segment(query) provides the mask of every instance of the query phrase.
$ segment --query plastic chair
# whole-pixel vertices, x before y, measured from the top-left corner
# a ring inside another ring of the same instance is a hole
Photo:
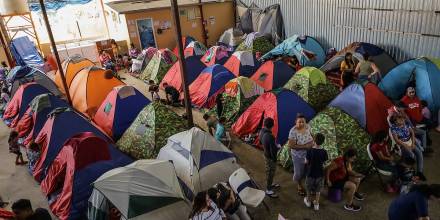
[[[371,162],[371,163],[367,171],[367,173],[370,173],[372,171],[376,173],[379,178],[381,185],[384,189],[385,190],[386,190],[386,186],[383,180],[381,175],[386,176],[392,176],[392,172],[380,169],[377,165],[375,161],[371,152],[370,145],[369,143],[367,146],[367,153],[369,158]]]
[[[234,191],[236,193],[237,193],[240,198],[245,205],[250,206],[255,208],[256,207],[262,203],[265,197],[265,193],[264,191],[257,188],[253,181],[249,176],[247,172],[242,168],[240,168],[233,172],[229,178],[229,183]]]

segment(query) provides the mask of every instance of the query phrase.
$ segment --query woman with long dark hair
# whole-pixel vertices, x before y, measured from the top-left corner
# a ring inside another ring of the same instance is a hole
[[[208,193],[205,191],[203,191],[198,193],[195,197],[193,202],[193,206],[191,211],[189,217],[190,220],[222,220],[226,218],[225,214],[224,213],[221,209],[217,208],[216,204],[210,199]]]
[[[353,74],[356,66],[354,61],[353,58],[352,53],[348,53],[350,52],[346,53],[344,59],[341,63],[340,67],[341,77],[342,87],[345,88],[351,84],[354,80],[354,78]]]
[[[430,185],[422,184],[420,185],[414,185],[408,194],[405,194],[398,197],[390,204],[388,211],[388,220],[429,220],[428,207],[428,203],[429,199],[440,199],[440,184],[432,184]]]

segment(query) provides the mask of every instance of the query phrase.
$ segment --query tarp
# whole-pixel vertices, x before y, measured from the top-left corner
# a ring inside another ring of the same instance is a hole
[[[167,160],[172,161],[176,170],[177,177],[183,182],[185,194],[189,200],[192,200],[194,195],[201,191],[207,190],[215,184],[228,181],[230,175],[239,168],[235,157],[233,153],[208,133],[203,131],[198,128],[192,128],[192,129],[175,134],[168,138],[167,144],[161,149],[157,159],[162,160]]]
[[[321,133],[325,136],[325,143],[321,146],[326,149],[330,160],[342,155],[345,150],[349,148],[354,148],[357,152],[357,156],[356,163],[354,163],[355,169],[360,172],[364,172],[371,163],[366,152],[366,147],[370,142],[369,136],[351,116],[336,108],[329,107],[316,115],[310,122],[312,134]]]
[[[170,161],[160,160],[138,160],[124,167],[114,169],[107,172],[93,183],[94,190],[89,200],[88,219],[92,220],[106,220],[109,216],[109,203],[118,209],[124,219],[144,219],[167,220],[179,219],[183,216],[188,216],[191,208],[190,202],[186,201],[173,165]]]
[[[283,87],[290,79],[295,73],[295,70],[283,61],[279,60],[277,61],[269,60],[264,62],[251,78],[253,80],[267,91]]]
[[[223,46],[213,46],[207,50],[201,60],[206,66],[211,66],[215,64],[218,64],[222,65],[227,61],[231,54],[230,55],[229,49]]]
[[[255,102],[239,117],[232,127],[232,131],[237,135],[241,137],[255,132],[262,126],[261,122],[266,118],[270,117],[276,122],[272,130],[273,133],[276,138],[277,143],[282,145],[287,142],[289,130],[294,126],[295,118],[298,113],[301,113],[309,120],[316,115],[314,109],[295,93],[289,90],[281,89],[266,93],[257,98]]]
[[[93,118],[93,121],[109,135],[115,141],[117,141],[131,124],[143,108],[150,103],[150,100],[141,93],[136,89],[134,87],[125,85],[126,86],[122,86],[114,87],[112,91],[108,94],[106,98],[98,109],[96,113]]]
[[[153,80],[157,83],[161,82],[163,78],[171,66],[177,61],[177,57],[168,49],[161,49],[156,52],[153,57],[148,64],[139,77],[140,79],[145,80]]]
[[[161,147],[163,147],[166,143],[166,139],[170,136],[186,129],[186,124],[183,118],[178,115],[159,102],[152,102],[141,111],[131,125],[125,132],[116,144],[119,149],[129,155],[136,159],[151,159],[156,157]]]
[[[239,27],[246,33],[259,32],[266,36],[271,40],[272,44],[277,45],[282,42],[285,38],[285,32],[283,19],[279,4],[275,4],[267,7],[263,9],[259,8],[254,2],[246,8],[248,9],[240,17]],[[245,5],[242,1],[239,5]]]
[[[196,106],[200,108],[206,107],[207,108],[212,108],[215,104],[216,96],[224,91],[224,85],[229,81],[235,77],[234,75],[221,65],[215,63],[215,65],[205,68],[202,72],[194,81],[189,87],[189,92],[192,103]]]
[[[34,140],[39,133],[43,127],[47,119],[47,115],[56,108],[63,107],[69,107],[68,103],[55,96],[47,93],[36,96],[29,105],[28,109],[25,114],[20,120],[17,125],[16,130],[19,134],[19,137],[26,138],[23,142],[24,145],[27,146]]]
[[[46,0],[44,4],[47,10],[57,10],[67,5],[72,4],[84,4],[88,3],[93,0]],[[41,10],[40,4],[38,0],[27,0],[29,7],[31,11],[37,11]]]
[[[94,63],[90,60],[82,57],[78,55],[79,56],[74,56],[70,57],[63,62],[62,64],[62,68],[66,81],[67,87],[70,88],[71,82],[80,71],[85,68],[94,66]],[[55,75],[55,76],[54,80],[56,85],[57,85],[61,92],[65,94],[65,92],[63,84],[61,77],[60,71],[58,70]]]
[[[394,105],[382,92],[377,86],[371,83],[367,83],[364,87],[362,85],[354,83],[349,86],[340,93],[340,94],[328,105],[342,110],[352,117],[364,128],[371,134],[374,134],[379,131],[388,131],[387,115],[387,110]]]
[[[320,43],[314,38],[309,36],[303,35],[295,35],[287,39],[270,51],[260,58],[265,60],[280,56],[289,56],[291,57],[296,56],[302,67],[303,66],[308,66],[319,67],[323,65],[325,61],[326,55],[324,50]]]
[[[72,100],[72,104],[75,108],[77,110],[89,117],[92,118],[102,103],[105,99],[107,95],[114,87],[118,86],[125,85],[125,84],[114,76],[111,70],[106,70],[96,67],[86,67],[79,72],[73,79],[69,88],[70,95]]]
[[[394,67],[397,65],[396,61],[385,51],[381,48],[375,45],[369,43],[359,42],[355,42],[350,44],[346,47],[340,51],[333,57],[324,64],[320,69],[325,73],[333,71],[339,71],[341,62],[344,60],[345,54],[349,52],[352,53],[354,58],[357,62],[363,60],[363,54],[368,53],[373,61],[377,66],[379,68],[380,72],[383,76]]]
[[[416,94],[421,100],[427,101],[430,111],[436,113],[440,107],[440,59],[432,58],[426,58],[422,57],[405,62],[393,68],[379,84],[380,89],[389,97],[394,100],[398,100],[405,95],[406,89],[407,87],[415,82]]]
[[[307,102],[317,111],[321,110],[332,100],[337,96],[339,92],[338,88],[328,81],[324,73],[318,69],[314,67],[304,67],[296,73],[284,86],[284,88],[291,90],[295,92],[302,98]]]
[[[104,139],[109,139],[104,133],[92,124],[85,118],[72,110],[68,108],[55,108],[50,114],[39,134],[35,139],[35,143],[39,144],[41,148],[41,157],[37,162],[33,174],[36,181],[41,181],[45,178],[47,170],[61,150],[65,142],[75,135],[82,132],[91,132]]]
[[[51,93],[46,88],[34,82],[28,83],[21,86],[19,88],[7,105],[3,115],[3,119],[12,119],[10,127],[14,128],[25,113],[28,107],[28,106],[35,97],[42,94]]]
[[[189,85],[199,76],[202,71],[202,70],[207,67],[200,61],[201,56],[191,56],[185,58],[186,70],[186,79],[187,85]],[[183,87],[180,68],[180,61],[177,61],[168,71],[162,80],[161,84],[160,84],[163,89],[163,83],[167,83],[168,85],[172,86],[178,90],[179,92],[183,92]]]
[[[218,45],[227,47],[232,50],[235,50],[238,45],[243,41],[243,38],[244,34],[242,30],[238,28],[229,28],[231,29],[227,29],[220,37],[218,41]]]
[[[10,44],[10,48],[11,52],[14,57],[16,64],[17,65],[21,66],[30,65],[28,66],[38,67],[44,65],[44,62],[34,43],[28,39],[27,35],[22,37],[18,37],[12,40]]]
[[[240,76],[251,77],[261,65],[260,61],[258,61],[253,53],[249,51],[238,51],[233,53],[229,59],[225,62],[224,67],[230,71],[236,76]]]

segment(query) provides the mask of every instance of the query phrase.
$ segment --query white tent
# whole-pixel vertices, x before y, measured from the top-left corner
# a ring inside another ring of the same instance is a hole
[[[110,203],[121,212],[122,219],[144,219],[167,220],[182,219],[182,216],[187,216],[190,211],[190,203],[185,199],[175,172],[173,164],[169,161],[153,160],[139,160],[124,167],[114,169],[105,173],[93,183],[94,189],[89,201],[88,218],[93,220],[106,219],[109,211]]]
[[[208,189],[218,182],[227,182],[232,173],[239,168],[235,157],[233,153],[209,134],[197,128],[192,128],[192,129],[176,134],[168,138],[168,143],[160,151],[157,159],[164,160],[172,160],[175,167],[177,176],[188,187],[184,190],[188,199],[192,199],[192,196],[201,191]]]

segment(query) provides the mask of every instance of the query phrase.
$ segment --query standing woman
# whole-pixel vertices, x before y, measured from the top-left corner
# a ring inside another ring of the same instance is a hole
[[[354,60],[353,62],[353,58],[352,53],[348,53],[350,52],[346,53],[344,59],[341,63],[340,68],[341,76],[342,88],[345,88],[351,84],[354,80],[354,76],[353,74],[356,66]]]
[[[360,61],[357,65],[355,70],[355,74],[357,74],[358,78],[358,80],[363,81],[369,81],[373,83],[377,84],[380,78],[380,71],[376,64],[372,61],[368,53],[364,53],[363,56],[364,60]]]
[[[298,184],[298,193],[301,197],[306,195],[304,185],[305,176],[306,154],[307,150],[311,148],[314,144],[312,135],[310,130],[310,126],[306,122],[305,116],[299,113],[296,118],[295,125],[290,131],[289,134],[288,146],[291,150],[294,172],[293,177],[293,181]]]

